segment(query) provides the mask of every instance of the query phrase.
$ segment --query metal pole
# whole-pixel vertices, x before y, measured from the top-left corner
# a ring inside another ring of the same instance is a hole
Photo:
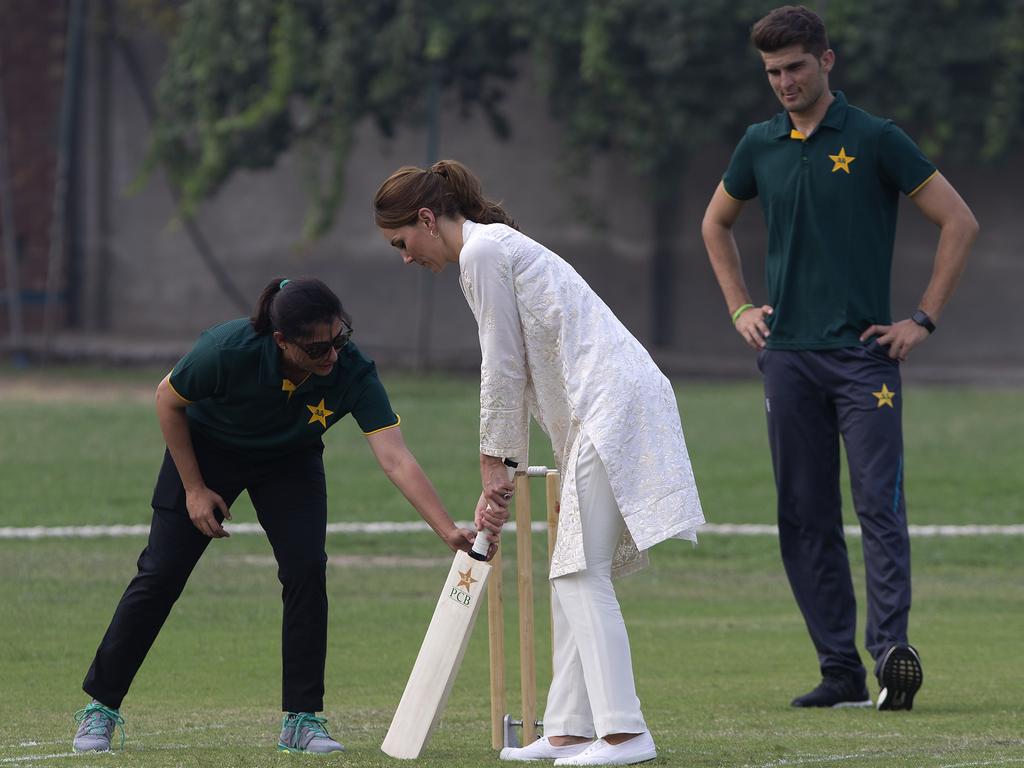
[[[24,362],[24,335],[22,317],[21,296],[15,232],[14,209],[9,163],[7,124],[4,96],[2,53],[0,53],[0,220],[2,220],[2,242],[4,255],[10,348],[16,361]]]
[[[418,372],[430,369],[430,344],[433,319],[434,295],[434,282],[433,275],[424,270],[420,277],[417,332],[417,343],[415,367]],[[440,134],[440,73],[438,65],[434,63],[431,67],[427,96],[427,132],[426,165],[429,169],[438,159]]]
[[[103,331],[109,328],[109,292],[111,265],[111,162],[112,152],[110,123],[112,96],[113,13],[111,0],[99,0],[90,5],[90,38],[89,89],[92,122],[89,148],[82,155],[81,166],[85,169],[79,195],[87,212],[86,243],[82,269],[83,275],[81,321],[85,331]]]
[[[68,31],[68,52],[65,63],[57,156],[54,203],[47,271],[46,289],[44,299],[44,321],[42,358],[44,363],[48,360],[53,340],[56,307],[55,300],[59,295],[63,266],[70,150],[74,123],[73,119],[79,69],[79,62],[85,5],[83,0],[72,0],[69,10]]]

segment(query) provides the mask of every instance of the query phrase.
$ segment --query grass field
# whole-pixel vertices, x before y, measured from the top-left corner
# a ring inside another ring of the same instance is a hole
[[[817,683],[815,657],[781,570],[775,538],[707,535],[697,549],[672,541],[652,550],[652,568],[618,583],[631,638],[639,693],[661,753],[654,766],[1011,766],[1024,763],[1024,537],[922,538],[913,540],[915,592],[911,634],[925,661],[925,684],[912,713],[792,710],[788,700]],[[0,766],[47,764],[86,766],[277,766],[308,758],[278,754],[272,749],[279,724],[280,590],[266,539],[242,535],[213,543],[167,623],[123,707],[129,733],[125,751],[104,755],[70,755],[71,713],[86,702],[79,684],[145,541],[140,538],[0,540]],[[58,377],[0,370],[0,526],[143,523],[163,447],[150,402],[160,372],[67,371]],[[394,765],[378,749],[423,635],[451,557],[430,533],[387,539],[366,535],[329,536],[331,620],[326,715],[347,751],[322,761],[357,766]],[[1020,468],[1024,463],[1024,392],[912,388],[905,404],[908,506],[912,523],[1024,523]],[[679,383],[679,403],[706,514],[715,523],[772,523],[774,504],[760,393],[757,383]],[[386,379],[408,442],[457,518],[467,519],[476,494],[477,383],[469,379]],[[419,765],[459,767],[498,764],[489,746],[486,629],[481,619],[440,728]],[[331,521],[413,520],[416,516],[381,475],[354,424],[340,424],[327,435]],[[535,536],[539,701],[550,674],[543,540]],[[516,679],[513,541],[508,539],[505,570],[509,680]],[[863,594],[859,540],[850,539],[856,584]],[[244,496],[234,509],[235,522],[255,521]],[[537,439],[530,463],[550,463],[550,451]],[[406,564],[381,565],[384,555]]]

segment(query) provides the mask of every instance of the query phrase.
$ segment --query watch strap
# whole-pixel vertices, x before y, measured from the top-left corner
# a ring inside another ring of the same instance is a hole
[[[926,329],[929,333],[933,333],[937,328],[927,313],[923,310],[917,309],[911,317],[912,321]]]

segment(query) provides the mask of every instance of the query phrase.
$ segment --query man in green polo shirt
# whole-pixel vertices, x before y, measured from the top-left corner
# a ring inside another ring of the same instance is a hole
[[[476,534],[456,526],[400,434],[399,423],[373,365],[350,341],[353,326],[336,295],[318,279],[277,279],[264,288],[253,317],[236,319],[207,330],[158,386],[156,410],[167,448],[152,498],[153,516],[148,543],[138,560],[138,571],[119,602],[82,686],[93,700],[74,716],[80,724],[73,741],[75,751],[107,751],[116,726],[123,726],[119,706],[198,560],[212,540],[229,537],[230,506],[244,489],[273,548],[282,589],[282,706],[284,717],[277,746],[280,751],[326,753],[342,750],[317,713],[323,709],[328,617],[325,550],[327,510],[322,434],[351,413],[382,469],[435,532],[452,549],[470,550]],[[481,526],[498,531],[508,513],[480,510]]]
[[[864,668],[855,644],[856,606],[841,517],[839,479],[839,435],[848,455],[854,503],[862,529],[868,604],[866,647],[875,662],[879,710],[910,709],[923,678],[919,654],[907,641],[911,597],[910,554],[903,489],[902,404],[899,365],[933,330],[956,285],[979,227],[967,205],[907,135],[895,125],[849,105],[842,93],[829,90],[828,76],[836,60],[820,17],[803,7],[785,6],[772,11],[753,26],[751,38],[784,111],[768,121],[749,126],[708,206],[701,232],[737,332],[757,354],[763,376],[769,438],[777,489],[780,548],[788,578],[818,655],[822,681],[815,689],[793,700],[794,707],[871,706]],[[899,195],[905,193],[940,231],[931,280],[912,316],[894,323],[890,314],[890,279]],[[744,204],[758,196],[768,231],[766,263],[767,303],[755,307],[745,284],[732,228]]]

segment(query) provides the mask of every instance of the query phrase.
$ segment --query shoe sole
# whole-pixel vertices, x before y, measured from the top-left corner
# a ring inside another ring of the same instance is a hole
[[[293,754],[299,754],[320,755],[333,754],[339,752],[344,752],[344,747],[340,750],[332,750],[328,752],[317,752],[306,749],[299,749],[280,745],[276,748],[278,752]]]
[[[869,696],[865,699],[860,701],[849,700],[841,701],[832,704],[826,703],[804,703],[800,702],[799,698],[791,701],[790,706],[794,708],[805,709],[845,708],[869,708],[874,706]]]
[[[658,757],[656,751],[649,753],[645,753],[651,755],[648,757],[644,756],[638,758],[634,761],[628,764],[633,765],[649,762],[654,760]]]
[[[555,759],[553,758],[544,758],[536,757],[538,758],[522,757],[511,756],[505,751],[510,748],[503,748],[499,754],[499,760],[511,762],[539,762],[546,759]]]
[[[923,672],[919,657],[915,649],[908,645],[898,645],[890,648],[883,659],[879,680],[881,688],[878,699],[877,710],[882,711],[911,710],[913,706],[913,699],[923,682]]]
[[[585,762],[579,763],[565,762],[560,764],[565,765],[635,765],[650,762],[657,758],[657,750],[653,748],[645,752],[642,752],[629,758],[627,762],[611,762],[589,763]],[[583,752],[576,756],[563,758],[556,760],[556,765],[563,760],[570,761],[583,756]]]
[[[547,754],[535,756],[522,756],[516,753],[520,753],[534,745],[524,747],[503,747],[499,754],[499,760],[511,762],[537,762],[560,759],[564,758],[575,757],[585,751],[589,744],[585,743],[577,746],[582,747],[571,754],[565,754],[567,747],[559,748],[563,754]]]
[[[870,698],[863,701],[855,702],[840,702],[831,706],[831,708],[870,708],[874,706]]]
[[[656,752],[652,754],[648,753],[638,756],[634,759],[630,759],[629,762],[613,763],[562,763],[562,765],[581,765],[585,766],[590,765],[594,766],[599,765],[636,765],[653,761],[658,757]],[[571,760],[573,758],[564,758],[567,760]],[[645,755],[650,754],[650,756]]]

